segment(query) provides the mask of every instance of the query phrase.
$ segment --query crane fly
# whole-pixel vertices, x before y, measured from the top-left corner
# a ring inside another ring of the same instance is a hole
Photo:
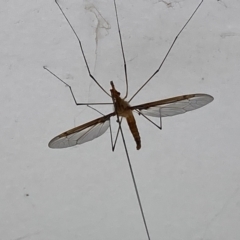
[[[84,143],[92,140],[100,136],[106,132],[110,125],[110,117],[117,115],[126,119],[130,130],[134,138],[136,145],[138,151],[141,147],[141,141],[140,136],[133,113],[133,110],[137,110],[141,114],[146,115],[152,117],[157,117],[159,118],[171,116],[184,113],[204,106],[212,101],[213,97],[209,95],[205,94],[192,94],[179,96],[162,100],[147,103],[135,106],[130,106],[129,102],[124,99],[120,97],[120,93],[116,90],[113,81],[110,82],[112,89],[110,90],[114,106],[114,112],[111,113],[79,126],[65,132],[59,135],[52,139],[49,143],[49,148],[63,148],[70,147],[75,145]]]
[[[147,116],[160,118],[160,124],[159,129],[161,129],[161,118],[164,117],[177,115],[200,108],[213,101],[213,97],[207,94],[192,94],[179,96],[157,101],[141,104],[142,105],[131,106],[130,102],[138,93],[158,72],[162,66],[181,32],[186,26],[201,5],[203,0],[199,4],[188,20],[175,38],[159,67],[152,75],[132,97],[129,101],[126,100],[128,93],[128,89],[127,68],[120,29],[116,4],[115,0],[113,1],[115,9],[118,31],[120,40],[123,59],[126,83],[126,93],[125,97],[121,98],[112,81],[110,82],[111,86],[110,93],[112,94],[107,93],[91,73],[83,49],[82,44],[77,34],[62,9],[57,0],[55,1],[79,42],[80,48],[85,62],[89,75],[94,81],[105,93],[111,97],[114,106],[114,110],[113,112],[91,121],[62,133],[55,137],[50,141],[48,146],[51,148],[66,148],[90,141],[104,134],[110,126],[110,118],[114,116],[125,118],[135,141],[137,150],[141,149],[141,140],[140,136],[133,113],[134,109],[138,114],[143,116],[155,125]],[[77,102],[70,86],[52,72],[46,67],[43,67],[48,71],[69,87],[71,93],[76,105],[84,105],[89,106],[95,104],[88,103],[86,104]],[[121,121],[119,121],[118,133],[121,126]],[[112,149],[113,151],[115,146],[112,141]]]
[[[135,93],[129,100],[127,100],[128,92],[128,81],[127,68],[123,46],[117,11],[116,0],[113,0],[116,17],[118,33],[119,37],[124,66],[126,89],[126,93],[124,97],[121,97],[112,80],[110,83],[111,87],[110,94],[106,91],[96,79],[91,72],[87,61],[85,55],[81,41],[64,12],[59,4],[57,0],[55,2],[72,30],[79,44],[80,50],[82,55],[90,78],[98,85],[101,90],[111,97],[112,103],[102,103],[103,104],[113,104],[114,108],[114,111],[108,114],[62,133],[51,140],[49,143],[49,148],[66,148],[87,142],[99,137],[103,134],[110,128],[112,147],[113,152],[114,150],[119,132],[121,134],[131,174],[141,213],[148,239],[150,240],[150,236],[137,187],[125,140],[121,126],[122,118],[125,118],[135,141],[137,150],[141,149],[141,139],[133,112],[135,111],[160,129],[162,129],[162,117],[174,116],[180,114],[200,108],[213,101],[213,97],[207,94],[189,94],[156,101],[133,106],[130,105],[131,100],[138,94],[159,71],[167,58],[177,39],[200,7],[204,0],[201,0],[195,9],[174,39],[158,68],[156,70]],[[45,69],[68,87],[76,105],[85,105],[99,112],[90,105],[100,105],[101,103],[78,103],[73,93],[71,86],[69,85],[50,70],[44,66]],[[114,116],[117,116],[118,130],[115,140],[113,144],[110,119]],[[156,117],[160,119],[160,126],[157,125],[146,116],[152,117]]]

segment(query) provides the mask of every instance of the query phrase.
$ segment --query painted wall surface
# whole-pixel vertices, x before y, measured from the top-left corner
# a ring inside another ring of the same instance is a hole
[[[93,240],[142,240],[147,239],[122,141],[118,139],[116,150],[112,153],[109,131],[93,141],[72,148],[56,150],[48,148],[48,141],[58,134],[100,116],[97,112],[85,106],[76,106],[68,88],[42,68],[47,67],[71,86],[78,102],[112,102],[109,97],[89,77],[77,40],[57,6],[54,0],[2,0],[0,6],[0,77],[1,127],[0,150],[0,239],[7,240],[74,240],[78,239]],[[192,93],[206,93],[214,96],[214,101],[201,109],[171,118],[163,118],[163,131],[159,130],[141,116],[135,115],[142,141],[142,149],[138,152],[125,120],[122,126],[151,238],[169,240],[240,240],[240,150],[239,145],[240,127],[239,122],[240,80],[240,0],[205,0],[197,12],[177,40],[161,70],[133,100],[132,105]],[[199,0],[130,0],[116,2],[128,72],[129,88],[128,100],[159,66],[177,34],[200,2]],[[123,62],[116,22],[113,0],[58,0],[80,38],[92,74],[109,93],[110,81],[114,81],[116,87],[124,96],[125,84]],[[104,114],[112,111],[112,106],[97,107]],[[112,124],[114,135],[118,129],[114,118]]]

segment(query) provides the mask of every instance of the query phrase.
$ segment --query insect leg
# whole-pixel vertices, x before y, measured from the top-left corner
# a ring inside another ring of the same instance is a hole
[[[159,121],[160,125],[160,129],[162,129],[162,120],[161,111],[161,107],[159,110],[159,115],[160,113],[159,117],[160,123]]]
[[[89,75],[93,80],[102,90],[103,91],[109,96],[111,95],[99,84],[99,83],[91,73],[90,68],[89,70],[89,66],[86,59],[85,53],[84,53],[81,41],[73,27],[67,17],[59,4],[57,0],[55,0],[55,2],[58,6],[60,10],[67,22],[70,27],[71,28],[79,43],[80,49],[86,65],[88,72]]]
[[[118,128],[117,132],[113,146],[113,152],[114,150],[116,145],[120,130],[120,127],[119,125]],[[118,117],[117,121],[119,124],[120,125],[122,124],[122,119],[123,119],[121,116],[120,120],[120,122]]]
[[[104,116],[104,114],[100,112],[100,111],[93,107],[89,105],[85,105],[88,107],[93,110],[97,112],[103,116]]]
[[[129,101],[130,102],[139,92],[140,91],[144,88],[149,81],[158,73],[165,61],[174,45],[179,36],[190,21],[197,11],[203,2],[203,0],[201,0],[201,1],[198,5],[194,11],[191,15],[190,17],[184,25],[176,36],[172,43],[163,60],[158,68],[150,77],[135,93],[131,98]]]
[[[123,142],[125,151],[127,158],[131,174],[135,190],[137,197],[138,202],[140,209],[142,217],[146,232],[148,239],[149,240],[150,240],[150,235],[149,233],[147,224],[143,209],[141,202],[140,196],[138,190],[137,185],[134,174],[130,159],[127,148],[126,143],[123,132],[121,125],[121,121],[119,120],[119,116],[117,113],[117,119],[119,123],[119,127]]]
[[[115,147],[116,143],[116,141],[114,145],[113,143],[112,128],[111,127],[111,118],[109,118],[109,122],[110,134],[111,143],[112,151],[114,152]],[[91,106],[88,105],[86,106],[97,112],[103,116],[105,116],[105,115],[95,108]]]
[[[114,152],[116,144],[116,139],[114,145],[113,142],[112,130],[111,123],[111,118],[109,118],[109,124],[110,132],[110,136],[112,151]],[[87,106],[89,105],[86,106],[97,112],[103,116],[105,116],[105,115],[95,108],[91,106]]]
[[[125,57],[123,46],[121,33],[119,24],[118,15],[116,4],[116,1],[114,0],[114,5],[116,17],[118,30],[119,36],[121,47],[122,54],[123,58],[124,66],[125,79],[126,83],[126,93],[123,99],[127,98],[128,94],[128,83],[127,68]]]
[[[160,125],[159,126],[146,116],[138,110],[136,110],[138,114],[142,116],[151,123],[159,129],[162,130],[162,124],[161,115],[160,118]]]
[[[115,147],[113,143],[112,129],[111,126],[111,120],[109,119],[110,133],[111,145],[113,153],[115,148]]]
[[[86,106],[91,105],[110,105],[108,104],[112,105],[112,103],[78,103],[72,90],[71,86],[68,84],[54,73],[45,66],[43,68],[53,75],[55,77],[69,88],[70,91],[73,98],[74,102],[77,106],[82,105],[88,105]]]

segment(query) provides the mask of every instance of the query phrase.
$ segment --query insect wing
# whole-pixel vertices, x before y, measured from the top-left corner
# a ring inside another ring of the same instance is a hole
[[[165,117],[172,116],[180,114],[200,108],[213,101],[213,97],[207,94],[191,94],[189,95],[184,95],[167,99],[157,101],[131,107],[131,109],[135,109],[139,110],[142,114],[153,117]]]
[[[92,140],[104,134],[109,127],[110,123],[110,117],[114,115],[113,113],[107,115],[89,122],[74,128],[63,133],[57,136],[50,141],[48,145],[51,148],[65,148],[73,146],[87,142]]]

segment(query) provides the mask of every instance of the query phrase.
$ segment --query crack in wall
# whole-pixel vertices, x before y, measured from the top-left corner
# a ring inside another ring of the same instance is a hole
[[[231,201],[236,195],[238,192],[240,187],[237,187],[237,188],[225,202],[218,212],[215,214],[214,215],[210,220],[206,227],[202,238],[200,239],[205,240],[206,238],[207,233],[212,225],[216,220],[224,211],[227,207]]]
[[[92,4],[87,4],[85,7],[86,10],[94,14],[97,20],[97,23],[95,31],[95,46],[96,44],[95,51],[95,59],[93,72],[97,71],[96,70],[96,68],[98,48],[99,39],[100,39],[108,35],[109,33],[109,31],[107,30],[111,29],[111,25],[108,22],[101,14],[96,7]],[[88,94],[88,98],[89,100],[90,89],[93,83],[92,80],[89,85]]]
[[[220,37],[224,38],[229,37],[237,37],[235,36],[239,37],[240,35],[240,33],[230,32],[223,32],[225,33],[221,33],[220,36]]]
[[[97,59],[97,55],[98,43],[99,39],[108,35],[109,34],[108,30],[111,29],[111,25],[106,21],[101,14],[93,4],[89,4],[85,6],[85,9],[94,14],[97,20],[97,25],[95,31],[95,40],[96,46],[95,53],[96,57],[94,67],[94,71]]]
[[[168,8],[173,8],[175,4],[181,4],[179,3],[183,1],[181,0],[170,1],[160,0],[156,0],[158,1],[152,4],[160,3],[164,3],[167,7]]]
[[[24,236],[13,239],[14,240],[21,240],[26,239],[32,236],[40,234],[39,230],[38,232],[37,232],[30,234],[24,235]]]

